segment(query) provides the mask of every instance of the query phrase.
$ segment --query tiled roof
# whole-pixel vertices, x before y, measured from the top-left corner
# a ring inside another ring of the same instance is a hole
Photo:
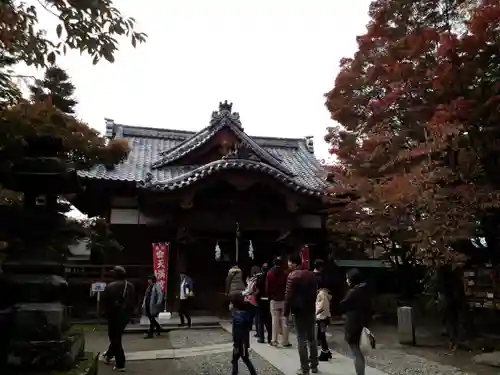
[[[140,187],[151,189],[170,190],[181,188],[219,171],[228,169],[257,170],[269,175],[298,192],[310,195],[322,195],[328,184],[322,169],[306,139],[258,137],[249,137],[236,122],[231,125],[237,136],[256,153],[260,160],[241,159],[236,157],[219,160],[205,165],[187,166],[170,165],[170,162],[192,149],[199,147],[200,142],[205,143],[213,129],[220,128],[220,124],[213,123],[198,133],[188,131],[141,127],[117,124],[106,118],[106,137],[128,140],[130,152],[126,160],[112,169],[108,169],[103,165],[96,166],[90,170],[78,172],[80,178],[135,182]],[[215,115],[220,115],[221,110],[212,114],[212,121]]]

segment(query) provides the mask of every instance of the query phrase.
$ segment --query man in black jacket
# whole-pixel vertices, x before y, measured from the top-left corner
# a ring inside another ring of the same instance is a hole
[[[112,272],[115,280],[107,285],[102,297],[104,309],[108,323],[108,335],[110,343],[109,347],[104,356],[105,361],[109,363],[114,358],[116,362],[114,370],[120,372],[125,372],[125,355],[122,344],[122,338],[125,328],[129,322],[135,306],[135,292],[133,284],[125,280],[125,269],[120,266],[115,266]]]
[[[267,341],[270,345],[272,336],[271,323],[270,302],[268,297],[266,294],[266,280],[267,274],[269,270],[268,263],[264,263],[262,266],[261,273],[258,274],[257,279],[257,302],[259,318],[257,321],[258,322],[257,331],[258,343],[264,343],[264,327],[267,332]]]
[[[340,303],[341,308],[345,315],[345,321],[344,325],[345,333],[345,339],[348,344],[353,355],[356,375],[365,375],[365,359],[360,347],[360,341],[363,328],[368,326],[371,318],[371,301],[369,288],[358,269],[351,269],[347,275],[347,282],[350,288],[343,300]]]

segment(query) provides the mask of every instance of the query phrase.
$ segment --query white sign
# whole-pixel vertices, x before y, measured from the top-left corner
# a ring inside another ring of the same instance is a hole
[[[102,282],[94,282],[96,283],[92,283],[91,287],[91,291],[94,292],[102,292],[104,291],[106,287],[106,283]]]

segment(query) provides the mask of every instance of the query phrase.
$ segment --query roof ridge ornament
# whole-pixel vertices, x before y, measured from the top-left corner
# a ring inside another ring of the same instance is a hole
[[[223,102],[219,102],[219,112],[224,111],[232,112],[232,107],[233,103],[228,103],[228,101],[226,100]]]
[[[305,144],[307,149],[310,153],[314,154],[314,136],[310,135],[305,137]]]
[[[213,111],[211,116],[210,125],[212,127],[228,125],[232,123],[239,128],[243,130],[241,121],[240,116],[238,112],[232,112],[233,103],[229,103],[226,99],[224,102],[219,102],[219,111]]]

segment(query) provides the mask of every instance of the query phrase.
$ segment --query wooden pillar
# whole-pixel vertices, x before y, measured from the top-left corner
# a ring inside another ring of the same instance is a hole
[[[328,231],[327,222],[328,218],[326,215],[322,215],[321,218],[321,229],[319,239],[319,244],[320,258],[324,260],[325,262],[328,260],[330,249],[329,250],[328,235]]]
[[[180,263],[179,258],[180,260],[179,254],[180,254],[178,241],[171,239],[169,249],[169,264],[168,279],[169,277],[168,286],[167,305],[168,311],[172,312],[177,310],[176,297],[180,286],[179,283],[180,276],[179,275],[181,269],[179,265]]]

